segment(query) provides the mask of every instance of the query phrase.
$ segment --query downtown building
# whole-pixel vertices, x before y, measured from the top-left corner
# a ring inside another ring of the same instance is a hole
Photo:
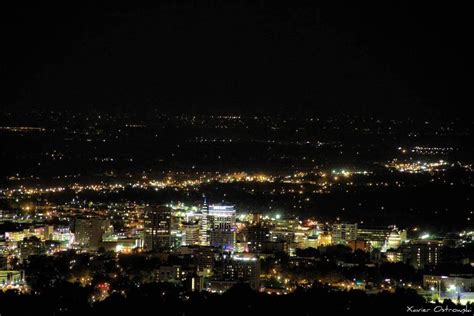
[[[333,244],[341,244],[346,245],[349,241],[356,240],[358,236],[358,233],[357,224],[339,223],[337,224],[333,224],[331,233],[332,241]]]
[[[223,255],[222,260],[220,273],[214,278],[207,283],[207,290],[211,292],[216,292],[220,293],[224,292],[233,286],[238,283],[247,283],[252,289],[257,290],[260,288],[260,261],[255,255],[247,253],[241,253],[243,254],[231,255]]]
[[[441,253],[444,243],[440,240],[418,239],[417,240],[413,240],[401,246],[398,250],[400,254],[401,258],[404,263],[409,264],[418,269],[422,269],[428,266],[435,266],[439,264],[440,260]]]
[[[163,206],[149,206],[144,208],[144,249],[147,251],[168,251],[171,247],[171,209]]]
[[[210,244],[211,246],[223,251],[228,251],[230,252],[235,250],[236,236],[236,212],[234,206],[226,205],[210,205],[208,214],[209,234]]]
[[[79,248],[94,251],[100,247],[103,240],[104,234],[107,234],[113,232],[113,228],[109,219],[105,219],[96,217],[90,218],[75,218],[72,226],[72,230],[74,234],[74,245]]]
[[[236,211],[233,205],[212,204],[208,204],[206,197],[204,196],[203,204],[200,210],[196,212],[188,214],[187,217],[186,222],[182,225],[184,233],[184,240],[183,244],[187,245],[196,244],[203,246],[212,246],[224,251],[232,251],[235,249],[236,235]],[[195,235],[197,230],[198,227],[199,241],[196,243]]]
[[[200,243],[200,225],[198,221],[189,221],[187,222],[183,222],[182,225],[182,240],[181,245],[184,246],[188,246],[199,245]]]

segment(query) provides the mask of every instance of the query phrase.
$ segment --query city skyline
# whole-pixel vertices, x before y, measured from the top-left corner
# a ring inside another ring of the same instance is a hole
[[[128,315],[152,313],[171,315],[292,315],[411,313],[473,314],[474,306],[474,121],[470,114],[472,71],[471,24],[470,9],[452,5],[391,4],[330,6],[307,0],[283,4],[267,1],[163,2],[151,4],[13,4],[1,11],[2,35],[0,125],[0,316],[41,315]]]

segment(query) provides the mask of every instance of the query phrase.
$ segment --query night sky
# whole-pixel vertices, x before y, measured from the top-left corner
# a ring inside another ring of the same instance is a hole
[[[464,113],[464,108],[472,103],[472,16],[467,7],[420,6],[366,7],[317,7],[314,1],[296,1],[277,7],[272,2],[216,1],[212,4],[196,1],[177,4],[168,3],[151,7],[61,6],[53,5],[29,7],[3,8],[1,15],[1,72],[4,80],[0,106],[29,109],[33,107],[56,107],[78,109],[97,107],[107,109],[119,108],[127,110],[154,108],[164,111],[234,112],[257,111],[267,113],[278,111],[285,113],[346,111],[357,113],[379,112]]]

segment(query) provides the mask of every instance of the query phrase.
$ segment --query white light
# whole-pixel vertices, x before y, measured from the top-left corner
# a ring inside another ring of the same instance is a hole
[[[422,239],[428,239],[430,236],[431,235],[427,233],[422,235],[419,237]]]

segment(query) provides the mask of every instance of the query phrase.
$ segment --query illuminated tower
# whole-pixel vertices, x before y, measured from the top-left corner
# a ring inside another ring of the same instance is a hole
[[[209,244],[209,229],[208,225],[209,213],[209,207],[206,196],[203,193],[203,203],[200,214],[200,244],[204,246],[210,245]]]

